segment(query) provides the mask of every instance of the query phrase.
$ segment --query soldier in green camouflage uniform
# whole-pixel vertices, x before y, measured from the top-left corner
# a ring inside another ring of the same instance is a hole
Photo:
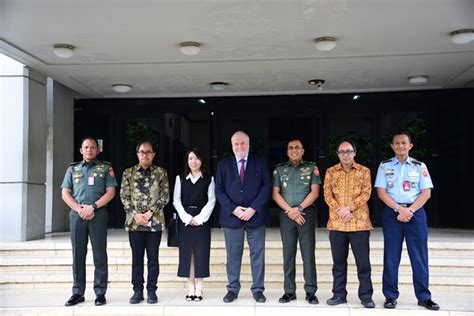
[[[319,195],[321,181],[319,176],[319,172],[314,162],[307,162],[302,160],[304,150],[302,142],[298,139],[293,139],[288,142],[287,151],[289,161],[277,165],[273,173],[273,188],[272,197],[282,210],[279,214],[280,222],[280,229],[283,246],[284,270],[284,295],[279,299],[279,303],[286,303],[296,299],[295,266],[297,243],[299,241],[303,263],[306,299],[311,304],[319,304],[318,299],[315,295],[317,288],[315,261],[315,231],[316,215],[312,205]]]
[[[90,237],[93,253],[95,270],[94,275],[94,291],[96,295],[95,305],[102,305],[106,303],[105,295],[107,288],[108,274],[107,251],[107,233],[108,213],[106,207],[107,203],[115,196],[115,188],[117,184],[111,164],[107,162],[95,159],[100,152],[96,138],[87,137],[82,140],[80,151],[83,156],[83,161],[72,163],[67,170],[62,185],[62,198],[71,209],[69,216],[73,257],[73,273],[74,281],[71,298],[66,302],[65,306],[72,306],[84,301],[84,295],[86,284],[86,259],[88,239]]]
[[[143,141],[136,146],[139,164],[125,170],[122,177],[120,196],[126,213],[125,230],[129,232],[129,239],[132,251],[132,281],[134,294],[130,299],[131,304],[140,303],[144,298],[143,294],[144,286],[144,265],[143,261],[145,249],[147,254],[148,264],[147,291],[147,302],[153,304],[157,302],[156,292],[157,288],[157,280],[159,273],[159,265],[158,256],[162,233],[165,228],[165,222],[163,209],[169,200],[169,189],[168,178],[166,170],[152,164],[155,153],[155,146],[148,141]]]

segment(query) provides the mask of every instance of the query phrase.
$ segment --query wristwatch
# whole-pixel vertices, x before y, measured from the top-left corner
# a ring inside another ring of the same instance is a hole
[[[98,207],[96,203],[94,202],[93,201],[92,205],[94,212],[97,208],[98,210]]]
[[[301,204],[297,206],[297,207],[300,212],[304,211],[304,208]]]
[[[398,213],[400,206],[398,203],[393,210],[395,210],[393,211]]]

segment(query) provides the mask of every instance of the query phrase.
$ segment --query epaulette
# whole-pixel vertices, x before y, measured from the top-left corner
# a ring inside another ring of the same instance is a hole
[[[392,161],[392,158],[382,161],[382,164],[387,163]]]
[[[109,165],[113,165],[109,162],[107,161],[100,161],[102,162]]]
[[[312,161],[304,161],[304,162],[312,165],[316,165],[316,163]]]
[[[423,163],[421,162],[416,159],[412,158],[412,163],[420,165]]]
[[[278,167],[283,166],[288,164],[288,162],[282,162],[284,163],[280,163],[275,166]]]
[[[70,166],[74,166],[80,163],[80,161],[76,162],[73,162],[68,165]]]

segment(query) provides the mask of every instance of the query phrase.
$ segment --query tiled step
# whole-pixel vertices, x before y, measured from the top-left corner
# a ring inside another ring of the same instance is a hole
[[[71,266],[72,262],[71,245],[66,232],[61,239],[41,242],[0,243],[0,289],[23,287],[25,288],[70,287],[72,280]],[[465,290],[474,286],[474,243],[471,238],[463,239],[468,242],[450,242],[450,237],[445,239],[437,237],[429,243],[430,263],[430,283],[433,288]],[[110,287],[130,287],[131,253],[126,234],[118,232],[108,243]],[[282,247],[279,235],[274,228],[266,242],[266,288],[282,288]],[[223,287],[227,283],[226,270],[226,252],[222,232],[218,230],[213,232],[211,255],[211,277],[206,280],[213,287]],[[163,240],[160,249],[160,287],[182,287],[184,283],[176,274],[178,262],[178,249],[166,247],[166,240]],[[320,230],[317,234],[316,257],[319,287],[330,288],[332,283],[332,260],[329,243],[326,236]],[[371,244],[372,280],[375,285],[380,285],[383,266],[383,243],[380,232],[376,231]],[[406,249],[404,249],[400,269],[400,286],[412,286],[411,268]],[[245,284],[250,284],[251,278],[248,246],[246,244],[243,257],[241,281]],[[352,253],[349,253],[348,284],[357,284],[356,269]],[[302,286],[302,261],[298,250],[296,261],[298,286]],[[93,265],[92,252],[90,249],[87,261],[87,273],[89,281],[93,275]]]

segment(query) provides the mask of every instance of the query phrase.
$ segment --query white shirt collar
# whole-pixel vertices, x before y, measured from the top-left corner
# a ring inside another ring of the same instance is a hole
[[[200,172],[194,177],[191,172],[187,175],[186,180],[191,179],[199,179],[199,177],[202,177],[202,173]]]
[[[246,163],[248,159],[248,154],[242,158],[237,157],[239,156],[234,155],[237,162],[238,163],[240,163],[240,160],[243,159],[244,159]]]

